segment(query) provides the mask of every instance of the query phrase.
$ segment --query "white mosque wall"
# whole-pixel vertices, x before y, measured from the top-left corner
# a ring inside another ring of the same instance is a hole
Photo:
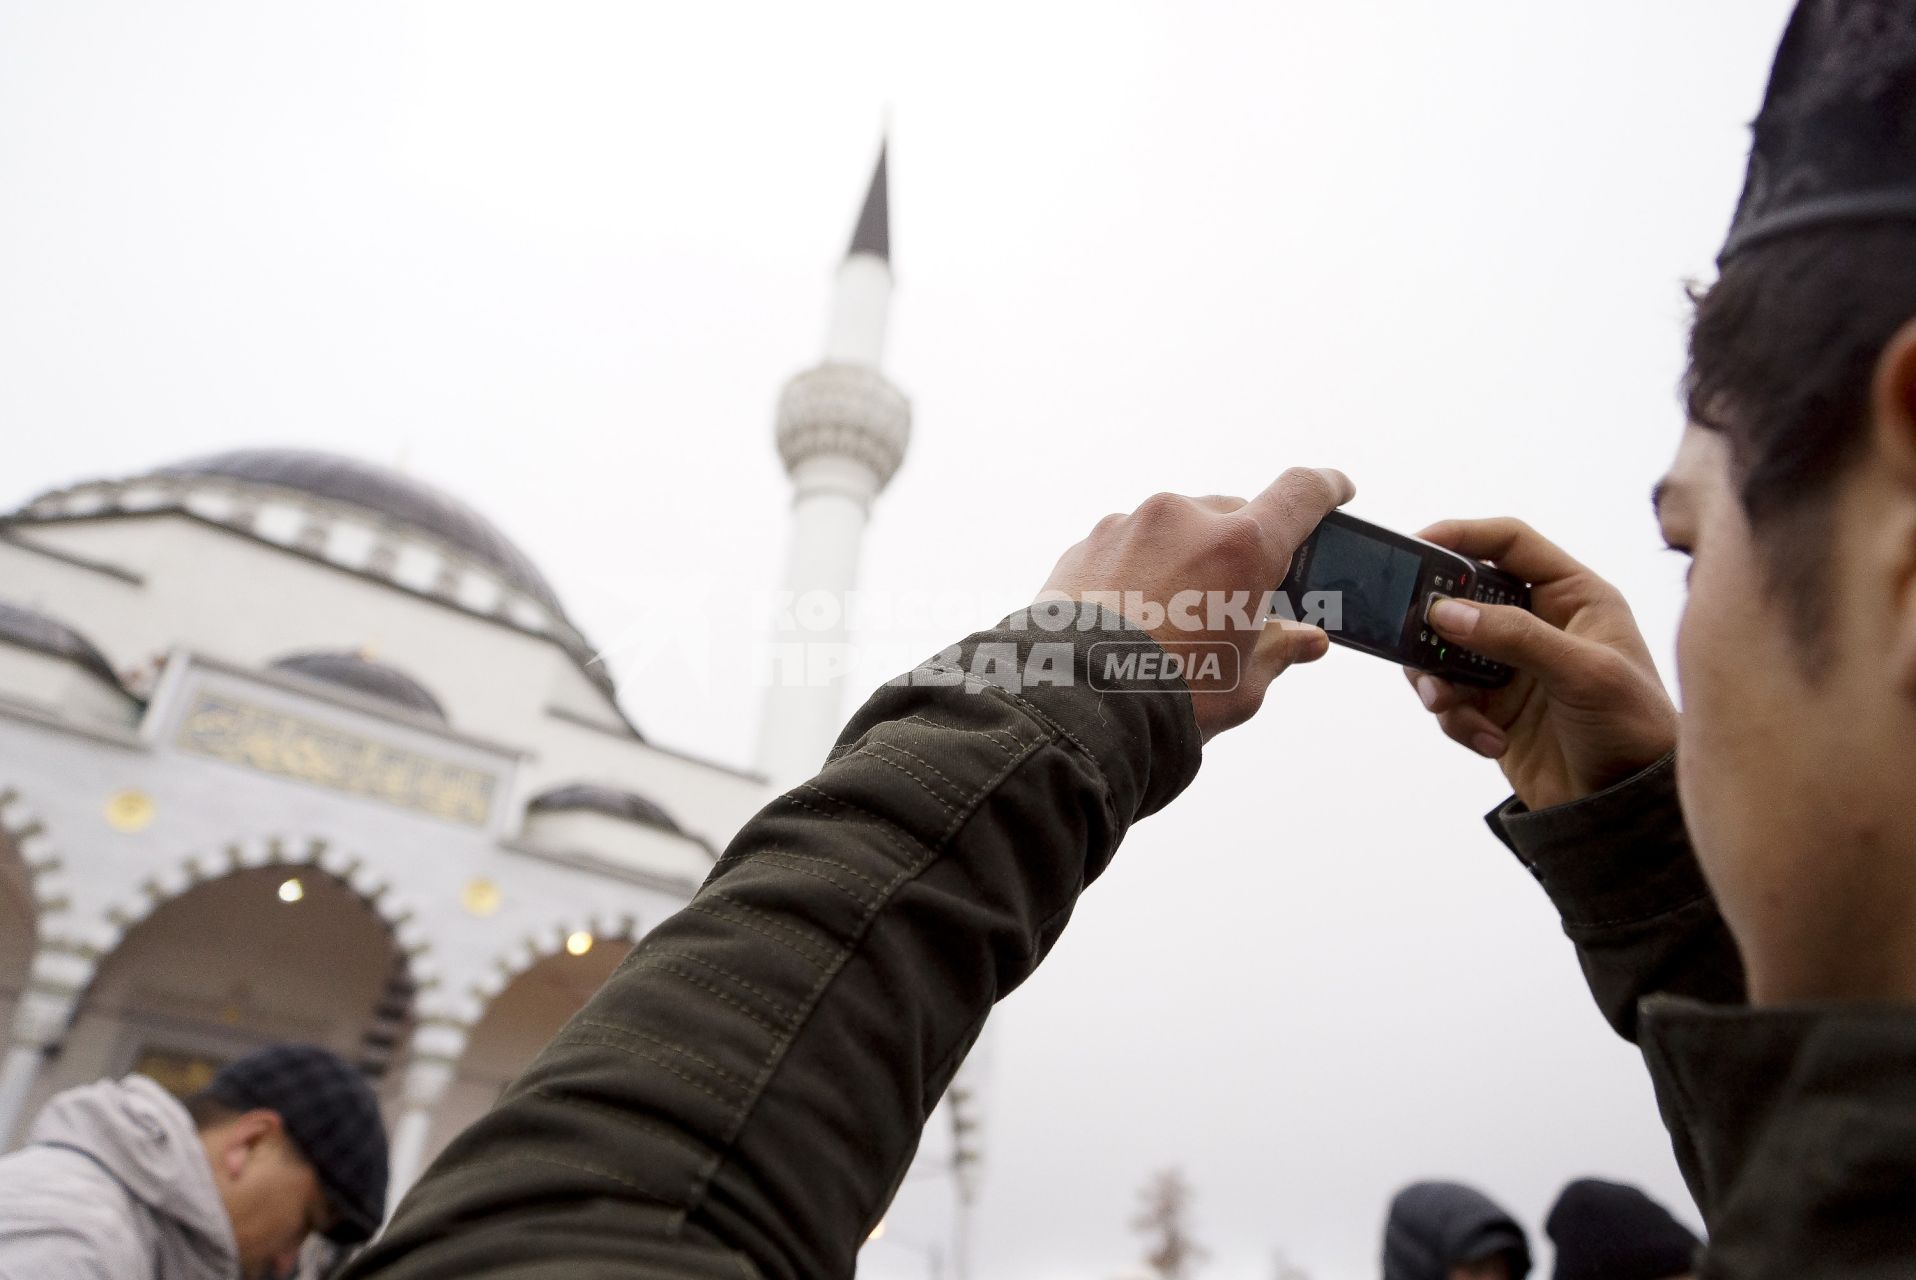
[[[607,699],[556,643],[190,517],[166,513],[38,524],[16,530],[17,536],[73,556],[114,566],[142,579],[142,586],[0,542],[0,595],[54,615],[86,634],[121,672],[135,671],[176,646],[203,652],[236,664],[256,667],[295,652],[328,649],[359,650],[416,678],[439,699],[453,725],[465,732],[510,743],[526,752],[521,798],[573,781],[607,781],[637,791],[665,807],[679,824],[721,847],[769,795],[756,777],[676,755],[630,736]]]
[[[52,545],[53,540],[10,529],[11,537],[0,537],[0,600],[44,612],[71,622],[79,618],[93,618],[105,623],[100,629],[118,633],[145,634],[136,614],[146,606],[148,591],[130,576],[82,567],[31,547],[42,544]],[[129,645],[125,662],[104,637],[92,637],[117,669],[137,661],[141,651]]]
[[[633,822],[587,810],[529,813],[523,829],[523,841],[534,848],[570,855],[615,869],[662,877],[682,883],[701,884],[712,869],[714,856],[694,841]]]
[[[57,716],[66,716],[87,723],[130,728],[138,718],[138,704],[122,690],[109,686],[101,678],[64,659],[0,643],[0,688],[16,699]]]
[[[66,1049],[42,1077],[36,1095],[126,1068],[142,1032],[110,1004],[162,1010],[153,1016],[187,1038],[217,1027],[223,983],[241,980],[211,933],[193,926],[192,896],[219,893],[234,871],[266,867],[285,878],[330,875],[367,901],[404,954],[417,987],[413,1016],[464,1032],[514,978],[581,932],[607,938],[639,936],[688,900],[697,878],[626,874],[513,846],[515,775],[524,759],[511,752],[398,715],[375,714],[356,702],[304,693],[287,680],[249,674],[177,655],[139,733],[82,732],[41,718],[0,714],[0,790],[36,817],[31,862],[44,867],[32,890],[41,901],[37,930],[86,978],[158,969],[151,963],[115,965],[121,946],[145,924],[161,930],[176,964],[203,977],[153,977],[146,988],[89,987]],[[340,790],[336,765],[341,756],[362,762],[383,752],[394,770],[416,756],[444,765],[455,781],[419,787],[400,804]],[[278,1021],[250,1007],[243,1020],[248,1035],[297,1031],[336,1040],[341,1033],[333,996],[314,994],[307,1009],[296,985],[257,1003],[283,1010]],[[323,936],[294,947],[315,994],[331,989],[354,966],[386,967],[388,949]],[[658,841],[683,844],[682,864],[706,857],[695,841],[647,832]],[[361,996],[346,1011],[370,1025],[373,1012]]]

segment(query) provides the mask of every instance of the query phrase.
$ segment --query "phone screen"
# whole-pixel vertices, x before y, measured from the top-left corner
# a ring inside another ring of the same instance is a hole
[[[1328,522],[1320,527],[1309,569],[1308,592],[1340,592],[1341,615],[1327,614],[1326,623],[1339,622],[1345,638],[1378,648],[1394,649],[1401,640],[1404,620],[1412,604],[1422,565],[1421,556]]]

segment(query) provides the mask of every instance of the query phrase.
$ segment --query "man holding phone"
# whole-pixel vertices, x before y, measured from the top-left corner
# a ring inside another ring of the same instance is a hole
[[[1413,671],[1411,680],[1450,738],[1499,761],[1516,794],[1490,821],[1552,896],[1605,1016],[1643,1049],[1682,1168],[1710,1228],[1704,1276],[1916,1275],[1911,1188],[1916,1186],[1916,729],[1916,4],[1906,0],[1802,0],[1785,35],[1756,132],[1748,182],[1712,288],[1698,296],[1688,379],[1690,426],[1653,499],[1666,543],[1690,557],[1689,595],[1677,638],[1683,715],[1669,705],[1627,606],[1614,590],[1527,527],[1509,520],[1440,523],[1424,536],[1532,580],[1534,612],[1443,601],[1430,614],[1441,633],[1521,672],[1505,690],[1467,691]]]

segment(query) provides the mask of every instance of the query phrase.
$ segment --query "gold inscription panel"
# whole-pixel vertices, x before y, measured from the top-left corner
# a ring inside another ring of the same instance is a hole
[[[490,812],[497,779],[488,773],[369,739],[315,721],[223,695],[199,691],[178,732],[175,744],[185,751],[392,804],[463,825],[483,826]]]

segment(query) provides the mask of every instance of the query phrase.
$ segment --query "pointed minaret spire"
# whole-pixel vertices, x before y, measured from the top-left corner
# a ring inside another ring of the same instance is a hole
[[[815,774],[844,722],[842,682],[848,665],[849,636],[845,618],[871,506],[902,462],[910,436],[910,402],[883,376],[882,365],[893,279],[889,253],[888,142],[882,147],[848,252],[837,268],[822,362],[789,381],[777,407],[776,442],[793,485],[792,528],[784,585],[795,610],[775,628],[773,664],[758,752],[759,769],[781,791]]]
[[[867,254],[890,263],[890,242],[887,165],[889,139],[882,141],[876,165],[860,215],[853,234],[847,256]]]

